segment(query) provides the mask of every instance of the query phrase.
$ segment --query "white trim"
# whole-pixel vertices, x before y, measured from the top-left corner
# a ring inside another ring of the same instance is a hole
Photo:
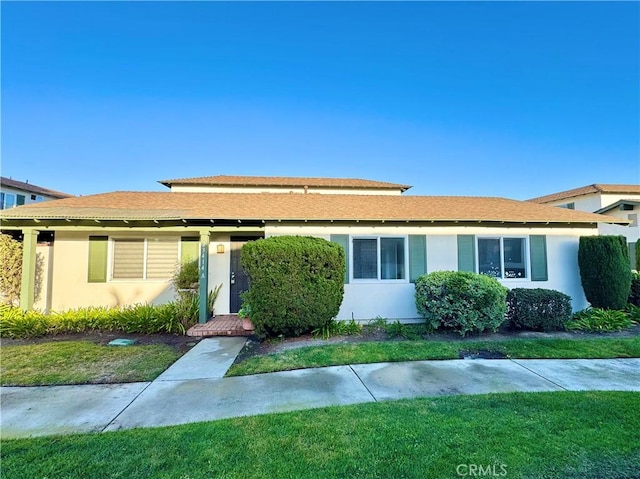
[[[410,282],[409,273],[409,260],[408,235],[386,234],[374,235],[376,234],[364,234],[362,235],[349,235],[349,276],[349,282],[355,284],[404,284]],[[381,247],[380,240],[383,238],[403,239],[404,257],[404,279],[381,279],[382,272]],[[376,239],[377,271],[377,278],[354,278],[354,249],[353,240],[357,239]]]
[[[147,278],[148,252],[148,240],[160,240],[175,239],[178,244],[176,250],[176,264],[180,262],[181,246],[181,236],[137,236],[133,237],[129,236],[108,236],[107,280],[107,282],[118,283],[143,282],[148,283],[165,283],[171,279],[171,276],[164,278],[155,278],[151,279]],[[119,240],[143,240],[143,278],[113,278],[113,269],[115,257],[114,254],[114,243]]]
[[[530,239],[529,235],[524,236],[514,235],[476,235],[475,240],[476,255],[475,262],[475,266],[477,274],[482,274],[480,271],[480,263],[479,240],[482,239],[496,239],[500,241],[500,250],[499,254],[500,260],[500,276],[494,278],[499,280],[508,282],[517,281],[531,281],[530,248]],[[504,277],[504,239],[515,239],[524,240],[524,247],[523,251],[525,270],[525,276],[521,277],[510,278]]]

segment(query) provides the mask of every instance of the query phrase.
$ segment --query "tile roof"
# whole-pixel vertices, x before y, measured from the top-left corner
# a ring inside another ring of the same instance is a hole
[[[3,211],[0,218],[11,219],[129,219],[133,220],[174,219],[254,220],[383,221],[438,221],[563,223],[627,222],[617,218],[526,202],[494,197],[360,195],[287,194],[269,193],[244,194],[236,193],[123,192],[113,192],[27,205]]]
[[[600,184],[594,184],[586,186],[538,197],[527,200],[528,201],[538,203],[547,203],[595,193],[610,194],[640,194],[640,185]]]
[[[158,181],[163,185],[170,186],[174,184],[179,185],[235,186],[305,187],[348,188],[398,189],[405,191],[412,186],[385,182],[361,179],[341,178],[297,177],[276,177],[254,176],[233,176],[220,175],[212,176],[187,178]]]
[[[30,192],[35,194],[39,194],[49,196],[55,198],[65,198],[72,197],[73,195],[45,188],[28,183],[19,181],[4,177],[0,177],[0,185],[12,188],[19,189]]]

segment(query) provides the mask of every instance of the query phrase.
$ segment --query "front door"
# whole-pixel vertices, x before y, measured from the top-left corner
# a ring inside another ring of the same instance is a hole
[[[240,253],[242,246],[249,241],[258,239],[259,238],[237,237],[231,237],[231,245],[230,258],[231,262],[230,269],[230,313],[237,313],[240,309],[242,304],[241,293],[249,289],[248,278],[241,264]]]

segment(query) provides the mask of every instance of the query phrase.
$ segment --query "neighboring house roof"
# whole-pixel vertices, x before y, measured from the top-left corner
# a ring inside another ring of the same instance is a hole
[[[621,199],[612,204],[611,204],[596,211],[595,212],[595,213],[602,214],[612,210],[616,209],[621,206],[619,205],[626,204],[627,204],[635,206],[640,206],[640,201],[636,200],[625,199]]]
[[[360,221],[487,222],[525,223],[592,224],[599,222],[627,224],[627,220],[538,204],[495,197],[361,195],[284,194],[272,193],[243,194],[239,193],[137,192],[113,192],[27,205],[3,211],[0,218],[28,220],[37,219],[142,220],[185,220],[328,221]]]
[[[28,183],[19,181],[4,177],[0,177],[0,186],[3,186],[23,190],[27,192],[37,194],[44,195],[55,198],[68,198],[74,196],[69,194],[45,188]]]
[[[235,186],[274,187],[300,187],[337,188],[361,188],[384,189],[398,189],[405,191],[412,186],[406,185],[361,179],[339,178],[299,177],[276,177],[254,176],[231,176],[220,175],[216,176],[198,177],[180,179],[164,180],[158,182],[169,187],[172,185],[195,185],[218,186]]]
[[[595,193],[608,194],[640,194],[640,185],[601,184],[594,184],[586,186],[538,197],[527,200],[528,201],[538,203],[548,203]]]

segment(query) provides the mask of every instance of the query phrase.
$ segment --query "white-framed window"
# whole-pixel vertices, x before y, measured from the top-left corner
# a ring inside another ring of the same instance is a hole
[[[351,238],[351,263],[352,279],[356,281],[408,281],[408,273],[407,237],[377,236],[360,236]]]
[[[179,253],[180,243],[178,238],[111,238],[111,246],[110,279],[115,280],[165,280],[172,277],[179,259]]]
[[[529,273],[527,247],[527,239],[524,237],[477,237],[477,249],[478,253],[477,257],[478,265],[477,271],[482,274],[496,278],[507,279],[525,279],[529,277]]]

